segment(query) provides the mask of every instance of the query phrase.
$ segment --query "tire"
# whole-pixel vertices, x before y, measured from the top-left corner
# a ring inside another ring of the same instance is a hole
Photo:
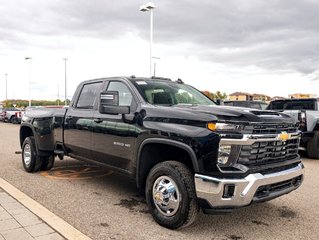
[[[17,123],[17,117],[13,116],[10,118],[10,123],[15,124]]]
[[[310,140],[308,141],[307,146],[307,153],[309,158],[318,159],[319,159],[319,131],[317,131],[314,133],[314,137]]]
[[[53,169],[51,168],[55,165],[54,164],[55,159],[53,155],[46,157],[41,157],[40,159],[41,163],[40,170],[43,171],[47,171],[51,169]]]
[[[175,161],[165,161],[154,166],[149,173],[146,182],[146,199],[148,206],[155,221],[162,226],[171,229],[175,229],[191,225],[195,220],[199,210],[195,190],[193,176],[189,169],[182,163]]]
[[[25,139],[22,146],[22,162],[24,169],[28,172],[36,172],[40,169],[41,165],[40,159],[37,155],[35,145],[35,141],[33,136],[30,136]]]

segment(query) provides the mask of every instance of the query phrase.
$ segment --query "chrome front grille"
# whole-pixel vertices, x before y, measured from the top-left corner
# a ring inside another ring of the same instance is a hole
[[[237,162],[244,165],[248,167],[275,163],[293,159],[298,157],[299,138],[294,138],[296,139],[292,139],[285,141],[279,141],[281,140],[273,141],[260,141],[256,142],[251,145],[241,146],[239,157]]]
[[[259,124],[257,125],[252,125],[252,134],[279,134],[282,132],[293,133],[298,131],[298,125],[296,124]]]

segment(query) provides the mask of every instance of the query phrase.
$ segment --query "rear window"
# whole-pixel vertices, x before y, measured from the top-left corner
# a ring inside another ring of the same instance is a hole
[[[270,110],[316,110],[316,101],[310,100],[288,100],[284,101],[275,101],[270,103],[267,109]]]
[[[89,109],[93,109],[95,98],[96,100],[99,91],[101,91],[101,87],[103,83],[104,82],[97,82],[93,83],[85,84],[83,87],[76,106],[78,108]]]

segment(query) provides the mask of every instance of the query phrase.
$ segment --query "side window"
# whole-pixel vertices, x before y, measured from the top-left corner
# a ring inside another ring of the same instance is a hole
[[[262,109],[261,105],[259,104],[261,103],[251,103],[250,106],[250,108],[258,109]]]
[[[93,109],[95,99],[97,98],[98,94],[101,89],[103,82],[94,82],[96,83],[85,84],[82,89],[77,103],[76,108],[91,109]]]
[[[110,82],[108,87],[107,90],[108,91],[118,91],[119,95],[119,106],[131,106],[132,100],[133,98],[131,93],[127,86],[123,83],[121,82],[113,81],[111,82]]]

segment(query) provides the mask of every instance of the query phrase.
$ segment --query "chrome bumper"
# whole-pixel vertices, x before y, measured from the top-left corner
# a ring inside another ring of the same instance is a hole
[[[270,199],[287,193],[299,187],[301,185],[293,186],[274,192],[269,196],[264,199],[258,199],[254,198],[256,193],[257,189],[262,186],[278,183],[293,179],[304,174],[304,167],[302,163],[299,163],[296,167],[286,170],[274,173],[268,174],[263,175],[259,173],[251,174],[246,177],[242,179],[221,179],[203,175],[195,174],[195,185],[197,197],[206,200],[212,207],[221,208],[228,208],[244,206],[249,205],[252,201],[261,200],[259,201]],[[232,185],[235,187],[234,192],[232,197],[224,198],[224,193],[225,185]]]

